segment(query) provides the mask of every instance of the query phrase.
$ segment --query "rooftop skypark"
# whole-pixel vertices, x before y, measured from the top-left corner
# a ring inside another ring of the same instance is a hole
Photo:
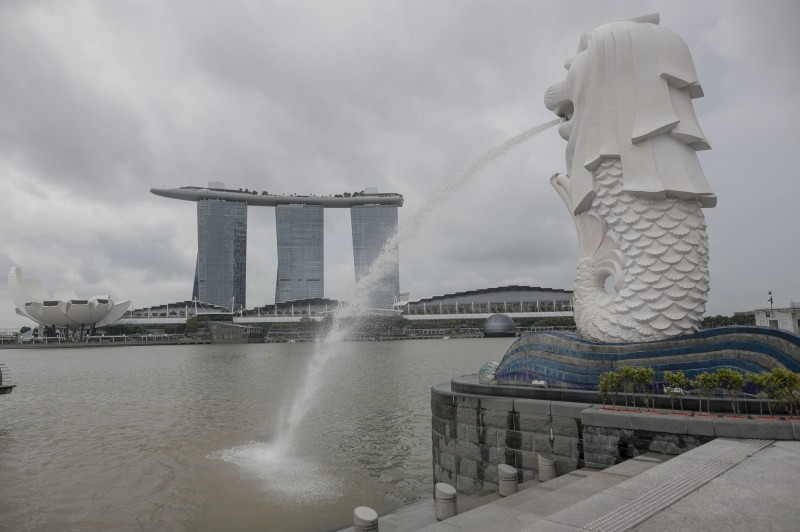
[[[245,202],[250,205],[259,206],[274,206],[290,204],[320,205],[326,208],[348,208],[360,205],[369,205],[373,204],[403,206],[404,199],[401,194],[393,193],[362,192],[338,194],[331,196],[271,194],[265,191],[260,193],[256,191],[240,190],[234,190],[223,188],[186,186],[178,188],[150,188],[151,193],[164,197],[189,201],[218,200]]]

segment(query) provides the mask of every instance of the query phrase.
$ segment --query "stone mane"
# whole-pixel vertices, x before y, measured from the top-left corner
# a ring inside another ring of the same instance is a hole
[[[569,141],[566,152],[567,172],[571,178],[570,197],[574,215],[588,209],[594,196],[592,174],[603,158],[620,158],[625,176],[622,190],[655,199],[670,197],[698,199],[703,207],[714,207],[717,199],[704,176],[695,151],[709,149],[709,145],[697,121],[691,100],[704,95],[689,51],[684,41],[670,29],[658,25],[658,15],[608,24],[597,28],[581,38],[577,54],[566,62],[567,76],[549,88],[545,96],[546,107],[568,119],[558,130]]]

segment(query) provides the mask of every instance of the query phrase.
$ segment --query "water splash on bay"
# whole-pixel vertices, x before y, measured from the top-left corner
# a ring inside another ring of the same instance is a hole
[[[207,458],[221,460],[238,466],[245,476],[257,482],[260,488],[274,496],[282,497],[295,503],[310,503],[334,497],[341,485],[341,480],[324,467],[299,457],[293,457],[286,446],[288,439],[270,442],[251,442],[238,447],[216,451],[208,455]]]

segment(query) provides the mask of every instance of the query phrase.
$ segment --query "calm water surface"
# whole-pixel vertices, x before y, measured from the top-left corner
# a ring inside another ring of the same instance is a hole
[[[134,347],[0,351],[0,362],[5,363],[18,387],[9,395],[0,397],[0,530],[326,530],[350,523],[353,507],[366,504],[381,513],[430,495],[432,485],[430,433],[430,387],[460,374],[475,373],[485,361],[498,360],[511,342],[508,338],[360,343],[346,344],[342,354],[325,366],[325,379],[289,453],[276,455],[269,445],[278,436],[280,416],[300,385],[314,344],[271,344]]]

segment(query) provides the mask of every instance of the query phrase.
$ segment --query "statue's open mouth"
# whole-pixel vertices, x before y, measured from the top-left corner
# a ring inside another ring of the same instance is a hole
[[[558,129],[560,136],[565,140],[569,140],[573,124],[571,120],[574,114],[574,105],[572,101],[566,100],[558,105],[553,111],[556,115],[560,117],[562,121]]]
[[[566,101],[558,106],[554,111],[556,115],[560,117],[564,122],[568,122],[572,117],[574,113],[574,104],[570,101]]]

